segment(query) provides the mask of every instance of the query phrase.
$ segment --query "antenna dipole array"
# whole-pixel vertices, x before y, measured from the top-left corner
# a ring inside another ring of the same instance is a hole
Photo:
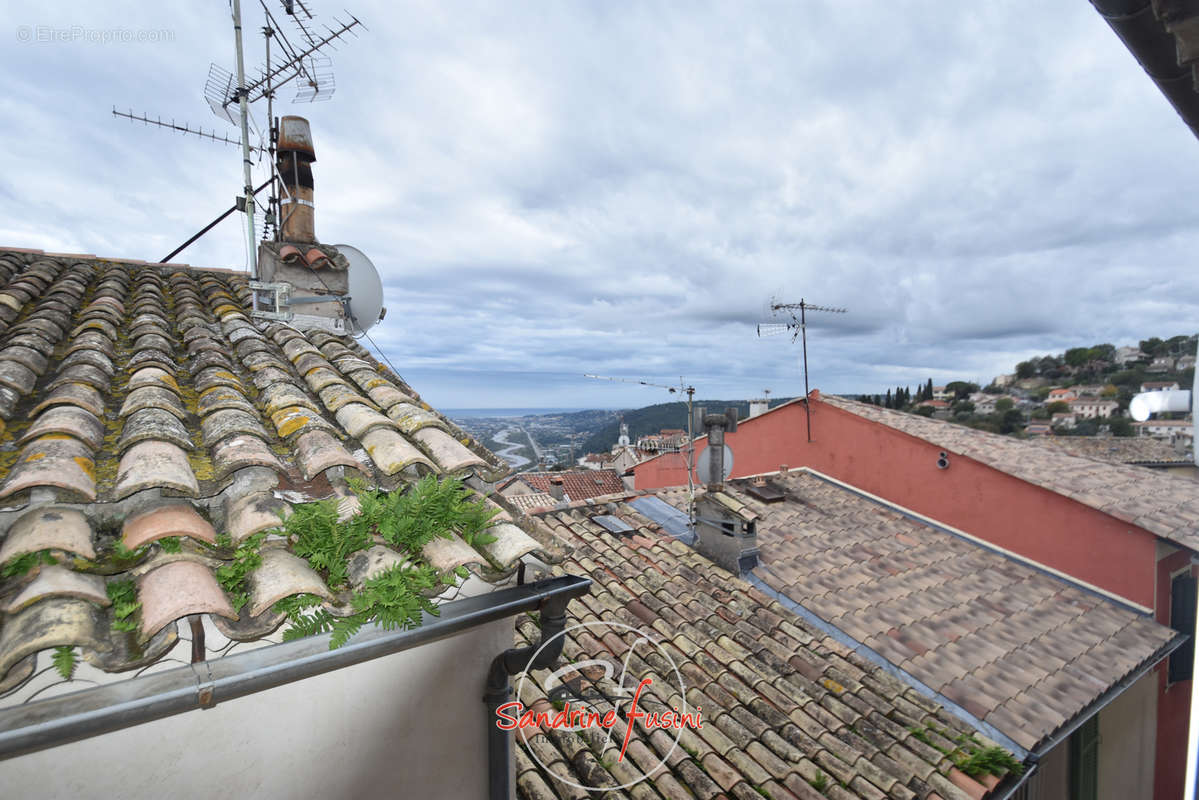
[[[770,336],[787,331],[792,331],[792,342],[797,338],[802,338],[804,382],[804,403],[807,427],[807,442],[811,442],[811,426],[808,364],[806,344],[806,315],[807,311],[830,313],[848,313],[846,308],[824,306],[808,303],[802,297],[799,303],[783,303],[771,302],[770,307],[772,313],[777,314],[781,311],[789,313],[792,321],[785,323],[765,323],[757,326],[758,337]],[[795,311],[800,312],[797,317]]]
[[[664,389],[671,393],[682,391],[687,394],[687,475],[689,504],[691,521],[694,526],[694,487],[692,474],[694,470],[694,440],[692,420],[693,410],[694,386],[687,385],[681,375],[679,386],[660,384],[641,379],[634,379],[588,374],[583,377],[594,379],[635,384]]]
[[[204,87],[204,96],[214,114],[229,123],[240,127],[240,141],[184,123],[170,122],[113,110],[115,116],[221,143],[241,146],[243,150],[243,188],[235,207],[246,214],[247,247],[251,277],[257,279],[257,251],[254,231],[255,191],[252,186],[250,153],[269,149],[272,191],[268,203],[266,239],[270,236],[270,226],[278,216],[276,191],[277,171],[273,156],[277,131],[271,103],[276,90],[298,79],[302,84],[297,90],[294,102],[310,102],[330,99],[335,88],[330,59],[322,53],[326,49],[335,49],[334,44],[366,25],[348,12],[349,21],[334,20],[334,27],[323,26],[323,32],[316,30],[313,14],[303,0],[279,0],[284,11],[291,19],[302,41],[300,46],[293,45],[284,34],[265,0],[259,0],[267,23],[262,30],[265,42],[266,61],[254,77],[248,79],[244,64],[240,0],[230,0],[235,42],[235,73],[212,63]],[[268,149],[249,145],[249,104],[265,98],[268,102]],[[172,257],[228,215],[227,211],[173,252]],[[270,47],[273,37],[284,54],[281,63],[272,65]]]
[[[188,135],[192,135],[217,142],[237,146],[242,145],[239,140],[229,138],[226,134],[209,131],[205,131],[201,125],[195,128],[186,123],[180,124],[173,120],[163,121],[161,117],[150,118],[145,114],[134,114],[131,110],[127,112],[121,112],[114,107],[111,113],[115,116],[128,119],[132,122],[140,122],[144,124],[159,127]],[[250,151],[259,152],[259,148],[255,146],[250,146]]]

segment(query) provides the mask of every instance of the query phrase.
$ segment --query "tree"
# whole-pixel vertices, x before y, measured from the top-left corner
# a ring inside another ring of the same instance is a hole
[[[954,394],[955,399],[960,400],[975,392],[979,391],[979,386],[973,383],[962,381],[954,381],[946,384],[946,390]]]
[[[934,412],[933,406],[923,405],[919,405],[913,412],[917,414],[926,417],[931,417]]]
[[[968,400],[959,400],[952,405],[952,410],[955,414],[955,415],[963,413],[968,415],[974,412],[975,408],[975,404]]]
[[[1107,384],[1100,390],[1100,396],[1104,398],[1112,398],[1117,396],[1118,390],[1116,386],[1112,384]]]
[[[995,401],[995,409],[997,414],[1002,415],[1014,408],[1014,401],[1010,398],[1006,397],[1002,397]]]
[[[1118,416],[1109,419],[1109,426],[1113,435],[1119,437],[1129,437],[1134,435],[1134,430],[1128,417]]]
[[[1071,366],[1078,367],[1083,365],[1091,360],[1090,352],[1090,348],[1072,348],[1067,350],[1064,355],[1065,362]]]
[[[1070,409],[1068,402],[1062,401],[1057,401],[1047,404],[1046,411],[1050,416],[1056,413],[1068,413]]]
[[[933,399],[934,395],[933,381],[930,376],[927,382],[925,393],[925,400],[929,400]]]
[[[1017,363],[1016,370],[1016,376],[1020,379],[1026,379],[1035,377],[1037,373],[1036,366],[1032,360]]]
[[[1153,337],[1139,342],[1139,347],[1142,352],[1151,357],[1159,355],[1164,350],[1165,342],[1157,337]]]
[[[1000,433],[1007,434],[1022,429],[1024,420],[1023,415],[1019,410],[1013,408],[1003,412],[999,423]]]
[[[892,393],[889,388],[886,393],[884,401],[885,407],[889,409],[893,408],[892,399]]]

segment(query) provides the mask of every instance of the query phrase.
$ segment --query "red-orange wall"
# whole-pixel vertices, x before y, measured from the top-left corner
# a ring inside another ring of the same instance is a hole
[[[1191,680],[1168,683],[1168,660],[1157,667],[1159,693],[1157,717],[1155,777],[1154,798],[1182,798],[1184,790],[1187,743],[1192,685]],[[1157,563],[1156,618],[1159,623],[1169,626],[1170,620],[1171,574],[1187,567],[1191,560],[1191,551],[1181,550],[1163,558]]]
[[[1111,592],[1143,606],[1154,607],[1155,567],[1155,537],[1145,530],[1127,524],[1063,496],[1025,482],[966,457],[950,454],[949,469],[936,468],[940,447],[814,399],[812,403],[812,443],[807,443],[804,404],[792,403],[740,424],[736,433],[726,434],[726,442],[734,453],[732,477],[775,471],[783,464],[793,467],[806,466]],[[686,484],[685,458],[671,453],[634,467],[637,490]],[[696,458],[704,450],[706,440],[696,445]]]

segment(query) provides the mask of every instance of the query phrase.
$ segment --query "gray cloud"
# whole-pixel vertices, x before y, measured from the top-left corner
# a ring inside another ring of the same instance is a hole
[[[786,336],[756,338],[770,298],[848,307],[851,313],[809,320],[813,384],[827,391],[865,391],[932,378],[987,379],[1031,355],[1099,341],[1118,343],[1194,330],[1199,289],[1192,277],[1198,215],[1184,199],[1197,176],[1192,136],[1090,5],[948,7],[930,3],[752,3],[545,4],[376,2],[351,4],[371,30],[334,54],[338,91],[331,103],[276,107],[311,118],[316,139],[317,231],[323,241],[352,243],[371,255],[384,278],[389,315],[371,336],[429,401],[442,406],[636,406],[669,398],[661,390],[586,381],[584,371],[674,382],[683,374],[711,398],[801,391],[797,346]],[[209,62],[232,64],[232,38],[226,8],[126,2],[93,5],[4,3],[5,19],[16,25],[172,31],[172,43],[11,42],[0,51],[6,91],[0,102],[7,165],[0,176],[0,244],[157,260],[230,204],[241,183],[237,150],[111,119],[113,104],[236,134],[208,114],[200,93]],[[238,221],[232,218],[179,257],[193,264],[241,268],[246,260]],[[247,32],[258,28],[256,9],[247,5]]]

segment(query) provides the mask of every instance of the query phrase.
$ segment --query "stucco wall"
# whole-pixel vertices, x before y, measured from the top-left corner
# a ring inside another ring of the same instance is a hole
[[[481,699],[487,667],[494,655],[512,645],[513,621],[508,618],[445,640],[218,705],[214,709],[191,712],[0,763],[5,797],[93,797],[210,800],[215,797],[262,798],[396,797],[485,798],[487,773],[486,710]]]
[[[818,401],[812,403],[813,442],[807,443],[804,406],[800,403],[789,404],[741,424],[736,433],[726,435],[726,442],[734,452],[733,477],[776,471],[783,463],[792,468],[806,466],[942,522],[1149,608],[1154,604],[1155,536],[1056,493],[1022,481],[966,457],[951,455],[949,469],[936,468],[940,447]],[[636,488],[643,489],[686,484],[686,460],[674,454],[645,462],[635,468]],[[696,445],[696,458],[704,450],[706,440]]]
[[[1098,800],[1149,800],[1154,797],[1156,737],[1157,677],[1150,671],[1099,713]]]

